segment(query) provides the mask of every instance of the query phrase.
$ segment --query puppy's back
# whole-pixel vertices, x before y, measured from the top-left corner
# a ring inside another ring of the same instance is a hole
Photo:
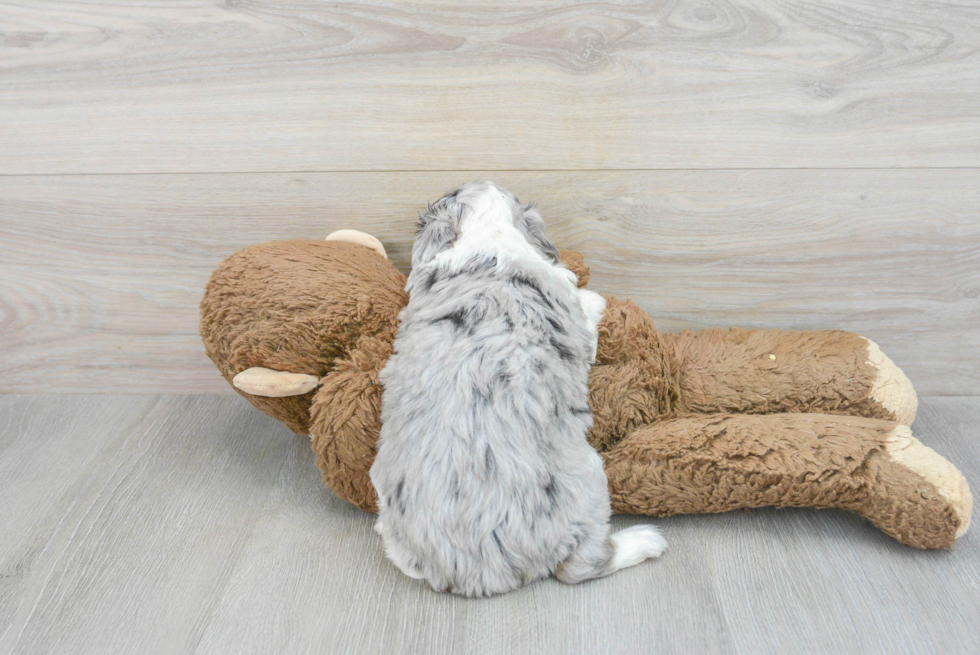
[[[587,384],[594,342],[575,287],[563,273],[515,262],[500,263],[493,257],[476,257],[451,270],[435,269],[415,283],[410,303],[403,311],[394,353],[381,376],[385,387],[379,454],[370,475],[378,491],[385,546],[390,558],[407,574],[424,578],[435,588],[473,596],[508,591],[530,580],[549,575],[596,526],[607,523],[610,514],[605,486],[601,460],[584,438],[591,424]]]

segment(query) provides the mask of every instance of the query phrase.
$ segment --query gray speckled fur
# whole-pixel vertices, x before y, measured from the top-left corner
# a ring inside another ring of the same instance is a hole
[[[601,459],[585,439],[593,420],[588,405],[588,374],[596,342],[575,285],[542,272],[542,266],[484,255],[440,265],[434,258],[451,247],[472,219],[470,209],[482,193],[505,193],[516,227],[548,262],[557,262],[557,252],[544,234],[544,223],[534,209],[522,207],[512,195],[488,183],[471,183],[441,198],[422,216],[413,253],[413,269],[409,279],[410,301],[402,313],[394,352],[383,371],[382,429],[371,477],[379,496],[379,528],[388,556],[405,574],[426,580],[434,589],[470,596],[484,596],[509,591],[529,581],[555,573],[568,583],[611,573],[613,548],[609,540],[610,501]]]

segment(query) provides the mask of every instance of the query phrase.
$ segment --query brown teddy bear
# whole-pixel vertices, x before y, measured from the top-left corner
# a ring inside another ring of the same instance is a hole
[[[917,400],[909,379],[868,339],[849,332],[716,329],[675,334],[657,332],[650,317],[630,301],[610,297],[599,329],[598,355],[590,376],[590,403],[595,422],[588,439],[604,458],[614,512],[657,515],[718,512],[750,507],[834,507],[855,511],[901,542],[919,548],[947,548],[968,529],[973,501],[966,481],[954,466],[911,435]],[[309,435],[324,481],[338,496],[367,511],[376,511],[375,492],[369,477],[379,431],[381,394],[378,375],[392,351],[400,310],[407,304],[406,279],[386,258],[382,245],[370,235],[345,229],[323,241],[283,241],[248,247],[232,255],[213,273],[201,303],[201,335],[210,358],[229,382],[258,409],[286,423],[295,432]],[[577,252],[561,251],[561,259],[585,287],[590,273]]]

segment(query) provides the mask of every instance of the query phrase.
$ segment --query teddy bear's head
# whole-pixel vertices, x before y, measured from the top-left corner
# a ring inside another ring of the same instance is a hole
[[[397,326],[397,315],[409,300],[404,290],[406,278],[375,247],[347,240],[281,241],[247,247],[227,258],[212,274],[201,303],[201,334],[208,355],[229,383],[245,371],[263,369],[294,377],[283,380],[267,379],[233,386],[258,409],[286,423],[295,433],[309,433],[310,408],[318,379],[324,377],[365,338],[393,342]],[[259,394],[257,386],[284,386],[296,388]],[[241,387],[258,392],[248,394]]]

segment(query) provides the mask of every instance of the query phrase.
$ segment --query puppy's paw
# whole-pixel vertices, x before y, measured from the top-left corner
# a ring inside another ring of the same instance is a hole
[[[597,327],[600,322],[606,306],[606,300],[601,295],[586,289],[581,289],[579,292],[580,303],[586,318],[586,328],[592,337],[590,345],[589,359],[590,363],[595,363],[598,344],[598,336]]]
[[[379,517],[375,522],[373,530],[379,535],[383,536],[384,532],[383,531],[383,525],[382,521]]]
[[[615,550],[611,563],[613,568],[617,570],[635,565],[647,559],[659,557],[667,548],[667,543],[657,528],[651,525],[636,525],[611,535],[610,540]]]
[[[590,331],[594,331],[601,319],[606,307],[606,301],[604,297],[592,291],[585,289],[580,289],[579,293],[580,302],[588,323]]]

